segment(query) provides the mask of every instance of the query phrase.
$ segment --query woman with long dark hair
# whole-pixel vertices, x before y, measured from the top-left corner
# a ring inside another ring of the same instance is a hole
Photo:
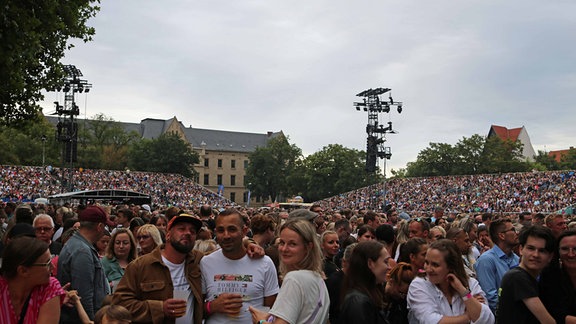
[[[51,276],[52,264],[48,244],[35,238],[29,237],[18,237],[10,241],[3,252],[3,262],[0,271],[0,323],[58,323],[60,318],[60,308],[66,294],[55,277]]]
[[[409,312],[409,323],[437,323],[441,321],[453,323],[494,323],[495,318],[485,301],[485,295],[477,281],[468,277],[465,271],[461,253],[457,246],[452,240],[443,239],[432,243],[427,252],[425,259],[425,267],[426,277],[416,277],[409,286],[407,301]]]
[[[576,230],[569,230],[562,233],[558,238],[557,243],[559,262],[552,262],[549,267],[544,270],[541,275],[539,284],[540,288],[540,297],[545,307],[558,323],[572,323],[576,322]]]
[[[365,241],[357,244],[353,251],[349,261],[348,272],[344,281],[344,288],[343,292],[345,296],[343,300],[339,317],[340,323],[357,323],[370,324],[383,323],[387,320],[384,311],[384,288],[383,283],[385,282],[389,266],[388,263],[390,257],[387,250],[383,244],[377,241]]]

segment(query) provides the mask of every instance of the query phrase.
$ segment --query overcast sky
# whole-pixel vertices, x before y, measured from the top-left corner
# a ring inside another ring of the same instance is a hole
[[[402,168],[432,142],[455,144],[459,139],[476,134],[486,135],[492,124],[513,128],[525,125],[535,150],[567,149],[575,144],[576,60],[576,0],[437,1],[364,1],[186,0],[155,1],[133,0],[102,0],[100,13],[88,23],[96,29],[94,40],[88,43],[78,42],[62,62],[76,65],[94,87],[88,95],[79,95],[77,100],[83,117],[103,113],[117,121],[136,122],[146,118],[168,119],[175,116],[185,125],[200,128],[260,133],[281,130],[308,155],[332,143],[365,151],[367,113],[356,111],[353,106],[357,93],[369,88],[391,87],[393,99],[404,102],[403,113],[381,114],[382,124],[391,121],[398,134],[388,135],[387,145],[392,148],[392,158],[387,163],[387,170]],[[52,102],[60,96],[49,92],[43,105],[45,114],[54,111]]]

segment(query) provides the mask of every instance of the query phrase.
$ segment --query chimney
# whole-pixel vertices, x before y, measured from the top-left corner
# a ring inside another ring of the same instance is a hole
[[[272,131],[268,131],[267,134],[268,137],[271,137],[273,133]]]

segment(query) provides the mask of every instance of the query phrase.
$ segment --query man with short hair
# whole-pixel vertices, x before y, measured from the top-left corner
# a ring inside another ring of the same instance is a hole
[[[496,316],[498,323],[555,323],[554,319],[546,309],[539,297],[539,292],[537,279],[542,271],[550,262],[553,256],[554,251],[555,239],[551,230],[543,226],[535,225],[524,229],[519,235],[520,251],[522,257],[519,266],[508,271],[502,279]]]
[[[279,290],[276,270],[274,264],[270,258],[266,256],[258,259],[252,259],[248,257],[246,248],[243,241],[248,229],[241,214],[233,207],[220,213],[215,220],[215,231],[216,239],[221,248],[202,259],[200,263],[202,278],[202,291],[206,301],[207,324],[216,323],[252,323],[251,314],[246,311],[248,306],[259,307],[272,307]]]
[[[529,212],[523,212],[519,214],[519,223],[524,227],[533,225],[532,224],[532,214]]]
[[[567,228],[566,220],[562,214],[549,214],[545,219],[545,226],[551,229],[552,232],[555,238],[558,238],[562,232],[563,232],[568,229]]]
[[[369,211],[363,216],[364,225],[368,225],[374,229],[376,229],[380,224],[380,220],[378,216],[375,212],[371,211]]]
[[[428,240],[428,236],[430,228],[430,224],[423,218],[415,218],[410,221],[409,226],[409,238],[419,237]]]
[[[94,320],[95,314],[102,305],[104,298],[110,291],[110,287],[101,264],[99,256],[94,244],[103,235],[106,225],[110,226],[113,225],[104,209],[98,206],[89,206],[81,212],[79,216],[80,226],[78,232],[73,235],[62,249],[58,261],[58,270],[57,277],[62,286],[69,283],[72,290],[77,290],[83,307],[91,321]],[[81,323],[78,312],[75,308],[62,307],[61,316],[61,323]]]
[[[476,271],[477,279],[482,289],[485,293],[489,306],[494,313],[498,303],[498,291],[502,278],[507,271],[517,266],[519,262],[519,257],[512,251],[518,244],[518,237],[516,229],[510,220],[501,218],[492,222],[489,228],[489,234],[494,245],[491,249],[481,254],[474,266]]]
[[[124,208],[117,211],[117,216],[116,220],[117,224],[122,226],[120,227],[124,228],[129,229],[131,220],[134,218],[134,214],[132,210],[128,208]]]
[[[544,222],[545,218],[544,214],[540,213],[536,213],[532,218],[532,225],[540,225],[544,226]]]
[[[201,206],[199,211],[200,215],[200,217],[205,226],[213,232],[215,227],[215,222],[213,216],[212,209],[213,208],[209,205],[206,204]]]
[[[45,242],[49,245],[50,255],[59,255],[62,249],[62,243],[53,241],[52,238],[54,231],[54,223],[52,217],[46,214],[40,214],[35,217],[33,221],[33,225],[35,232],[36,238],[37,238]]]
[[[452,227],[447,231],[446,235],[446,239],[452,240],[457,246],[461,253],[465,268],[466,273],[469,277],[476,278],[476,275],[473,266],[475,260],[471,260],[471,250],[472,244],[470,241],[468,233],[462,228],[456,227]]]
[[[201,220],[194,216],[187,214],[180,214],[172,218],[167,225],[166,243],[129,264],[115,291],[113,298],[113,304],[118,304],[128,309],[132,315],[134,322],[171,323],[178,319],[178,322],[187,323],[201,324],[203,316],[203,298],[201,292],[201,277],[199,264],[204,254],[193,249],[197,233],[203,225]],[[185,291],[186,299],[174,298],[174,291]]]

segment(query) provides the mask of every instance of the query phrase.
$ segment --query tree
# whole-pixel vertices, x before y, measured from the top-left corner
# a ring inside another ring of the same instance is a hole
[[[36,118],[33,120],[24,121],[18,124],[18,128],[4,125],[0,125],[0,145],[2,148],[0,151],[0,164],[26,165],[35,166],[42,165],[44,159],[45,165],[52,165],[59,164],[59,145],[55,138],[55,129],[45,118]]]
[[[479,174],[480,173],[496,173],[519,172],[529,171],[530,164],[522,160],[522,152],[523,144],[519,141],[503,140],[496,136],[487,138],[485,143],[482,155],[482,162]]]
[[[288,181],[289,177],[292,173],[298,160],[302,158],[302,150],[295,145],[289,143],[289,138],[282,136],[278,136],[270,139],[265,147],[257,147],[256,150],[249,155],[249,163],[246,172],[246,182],[253,195],[266,199],[270,198],[272,201],[276,201],[279,195],[290,195]]]
[[[330,144],[319,151],[306,157],[302,165],[305,182],[305,186],[300,188],[301,194],[308,201],[314,201],[346,192],[372,184],[381,181],[382,177],[373,173],[367,173],[365,170],[365,152],[352,149],[346,148],[338,144]]]
[[[535,163],[543,166],[545,171],[546,170],[559,170],[560,168],[560,164],[553,158],[555,157],[550,156],[547,152],[539,150],[536,156],[535,157]]]
[[[424,149],[418,154],[416,162],[411,162],[407,164],[407,175],[411,177],[418,176],[443,176],[452,174],[454,168],[458,160],[458,155],[455,149],[452,145],[443,143],[430,143],[429,147]]]
[[[0,91],[0,123],[9,124],[19,121],[39,118],[40,106],[36,103],[43,99],[42,89],[57,89],[62,82],[64,74],[63,67],[60,61],[66,51],[74,46],[67,43],[70,38],[78,38],[86,42],[91,40],[95,32],[94,28],[86,26],[88,19],[96,15],[100,8],[94,4],[100,0],[58,1],[51,0],[39,1],[4,0],[1,4],[0,17]]]
[[[531,163],[522,160],[522,148],[523,146],[521,142],[508,140],[504,141],[495,136],[486,139],[478,134],[476,134],[468,138],[464,137],[454,146],[444,143],[430,143],[430,146],[419,153],[416,161],[407,163],[406,176],[412,177],[419,176],[434,176],[461,175],[485,173],[520,172],[530,170]]]
[[[105,115],[100,113],[87,120],[79,125],[79,161],[85,168],[111,169],[116,170],[125,169],[128,164],[128,151],[131,144],[139,139],[139,135],[136,131],[127,132],[121,125]]]
[[[163,134],[156,139],[144,139],[133,144],[129,152],[129,164],[130,168],[140,171],[171,173],[177,173],[187,177],[191,177],[196,173],[193,166],[199,162],[199,156],[197,152],[193,151],[189,144],[177,134],[172,132]]]
[[[572,147],[571,147],[566,154],[563,155],[561,159],[560,165],[563,170],[572,170],[576,169],[576,149]]]

